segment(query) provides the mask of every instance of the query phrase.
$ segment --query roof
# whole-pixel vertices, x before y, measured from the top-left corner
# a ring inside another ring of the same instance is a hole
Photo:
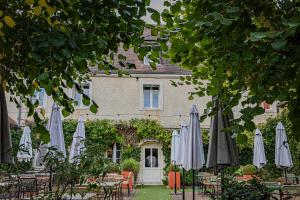
[[[123,67],[119,64],[119,60],[115,57],[114,63],[116,68],[118,68],[130,74],[159,74],[180,75],[190,75],[192,71],[186,70],[176,65],[169,63],[168,60],[161,59],[161,63],[156,65],[158,66],[155,68],[157,69],[153,70],[150,65],[146,65],[145,66],[144,61],[139,60],[138,56],[137,55],[133,50],[134,49],[128,49],[130,50],[126,51],[121,48],[120,47],[117,54],[121,54],[125,56],[126,56],[126,62],[130,63],[135,64],[135,68],[129,69]],[[144,34],[144,40],[147,41],[155,41],[155,39],[151,34],[151,33],[150,29],[145,29]],[[91,66],[90,71],[95,74],[104,74],[104,70],[100,70],[96,67],[92,67]],[[111,70],[111,74],[116,74],[116,71]]]

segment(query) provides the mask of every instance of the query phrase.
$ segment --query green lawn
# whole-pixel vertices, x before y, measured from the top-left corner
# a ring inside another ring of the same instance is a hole
[[[145,186],[137,188],[137,193],[134,199],[135,200],[171,200],[170,194],[170,190],[168,189],[164,186]]]

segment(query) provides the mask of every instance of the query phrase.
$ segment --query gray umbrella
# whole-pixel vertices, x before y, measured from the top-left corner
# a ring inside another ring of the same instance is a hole
[[[227,166],[235,166],[239,165],[239,161],[235,142],[232,138],[232,134],[228,131],[224,131],[224,128],[230,127],[230,120],[234,118],[232,113],[225,115],[223,114],[221,108],[218,108],[216,115],[211,118],[210,135],[208,152],[207,161],[207,168],[214,168],[216,173],[218,172]]]
[[[182,165],[185,170],[192,170],[193,176],[193,191],[193,200],[195,199],[195,170],[197,170],[202,169],[205,164],[205,161],[203,147],[202,136],[200,126],[199,118],[199,114],[197,109],[195,105],[193,105],[190,114],[190,120],[185,149],[184,151],[185,155]]]
[[[5,95],[5,92],[1,84],[0,86],[0,146],[0,163],[14,163],[11,150],[12,150],[11,134],[10,133],[9,122],[8,113]]]

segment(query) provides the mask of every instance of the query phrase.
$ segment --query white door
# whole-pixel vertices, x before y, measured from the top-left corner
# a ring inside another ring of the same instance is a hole
[[[141,173],[143,184],[162,184],[163,170],[163,163],[161,145],[159,144],[145,144],[147,145],[143,145],[142,149],[141,162]]]

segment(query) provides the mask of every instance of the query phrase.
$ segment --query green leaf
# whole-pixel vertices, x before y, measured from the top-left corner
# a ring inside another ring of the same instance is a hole
[[[235,13],[239,12],[240,8],[239,10],[239,7],[228,7],[226,10],[227,13]]]
[[[121,60],[126,60],[126,56],[125,56],[122,54],[118,54],[118,59]]]
[[[44,143],[42,144],[46,144],[50,142],[50,136],[49,132],[45,127],[45,126],[41,124],[37,124],[37,132],[40,133],[40,137],[42,142]]]
[[[178,0],[175,4],[170,7],[170,11],[174,14],[179,12],[181,8],[181,2],[179,1]]]
[[[253,32],[251,33],[250,34],[250,40],[253,41],[257,41],[265,38],[269,35],[268,34],[267,32]]]
[[[246,144],[248,140],[248,137],[244,134],[241,133],[237,135],[236,139],[239,144]]]
[[[274,48],[276,50],[280,50],[284,48],[286,46],[287,42],[286,40],[282,39],[278,40],[277,40],[272,43],[271,44],[272,48]]]
[[[232,21],[230,19],[222,17],[221,19],[220,17],[220,23],[227,26],[232,24]]]
[[[82,95],[83,97],[82,102],[85,106],[89,106],[90,104],[90,100],[88,96],[84,94]]]
[[[93,103],[90,107],[90,111],[95,114],[98,112],[98,106],[97,106],[94,104]]]
[[[38,80],[43,81],[47,80],[49,78],[49,74],[46,72],[43,73],[38,76]]]
[[[64,56],[67,58],[70,58],[71,57],[71,53],[68,49],[64,48],[62,51]]]
[[[157,12],[152,13],[151,18],[151,19],[157,23],[158,24],[160,24],[160,16],[159,12],[155,11]]]
[[[169,1],[164,1],[164,6],[169,7],[171,4]]]
[[[158,31],[155,29],[151,29],[151,35],[153,36],[157,36],[158,35]]]
[[[65,108],[63,109],[62,110],[62,115],[65,117],[69,116],[70,114],[69,110],[68,112],[66,108]]]

